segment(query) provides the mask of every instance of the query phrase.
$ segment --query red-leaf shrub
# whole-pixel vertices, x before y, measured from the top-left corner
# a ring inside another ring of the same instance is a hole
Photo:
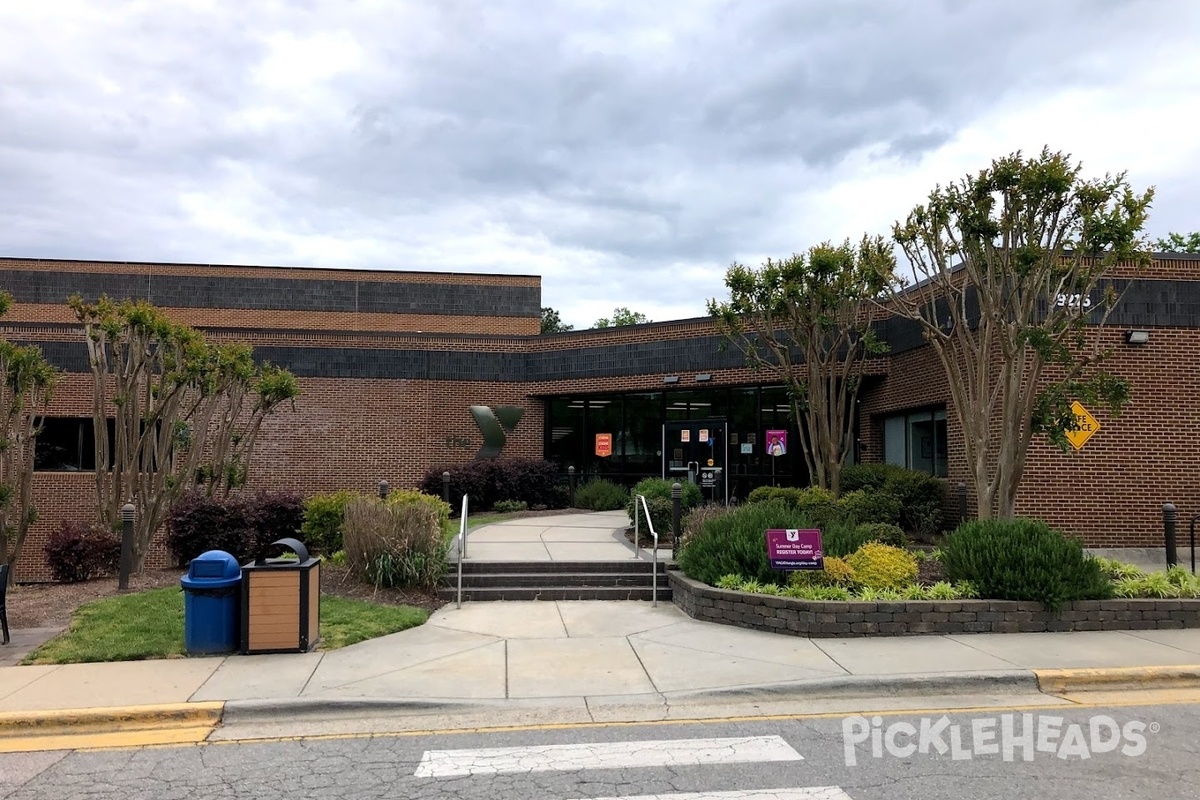
[[[50,536],[44,548],[51,573],[56,581],[67,583],[80,582],[114,573],[119,569],[121,542],[117,537],[95,524],[70,521],[63,521]]]
[[[524,459],[496,459],[473,461],[457,465],[432,467],[426,473],[419,486],[421,491],[439,497],[443,496],[443,471],[451,472],[450,503],[454,513],[460,512],[463,493],[469,495],[471,510],[476,511],[490,509],[499,501],[523,501],[531,508],[565,508],[569,499],[569,493],[553,462]]]

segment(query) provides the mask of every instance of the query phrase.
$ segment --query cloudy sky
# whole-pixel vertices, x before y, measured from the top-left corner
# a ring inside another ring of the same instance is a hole
[[[938,1],[716,0],[418,0],[23,0],[0,3],[0,255],[540,274],[546,303],[579,328],[623,304],[659,320],[702,315],[705,298],[721,295],[727,264],[789,254],[818,242],[886,231],[930,190],[1013,150],[1061,149],[1073,153],[1091,175],[1127,169],[1135,187],[1158,187],[1149,234],[1199,229],[1200,165],[1200,3],[1189,0],[942,0]]]

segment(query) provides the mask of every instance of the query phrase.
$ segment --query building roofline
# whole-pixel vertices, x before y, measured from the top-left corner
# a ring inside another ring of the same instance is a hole
[[[114,259],[50,258],[0,255],[0,263],[17,261],[52,264],[106,264],[130,266],[169,267],[192,267],[224,269],[277,270],[298,270],[353,273],[390,273],[421,274],[447,276],[466,276],[495,278],[510,277],[542,280],[540,274],[465,271],[460,272],[448,271],[401,269],[389,269],[358,267],[298,266],[241,264],[225,264],[194,262],[129,261]]]

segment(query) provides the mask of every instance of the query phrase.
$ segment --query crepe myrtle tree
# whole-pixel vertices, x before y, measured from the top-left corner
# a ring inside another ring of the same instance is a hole
[[[39,348],[32,346],[22,346],[0,339],[0,564],[15,565],[20,556],[29,529],[38,515],[32,500],[32,484],[36,437],[40,429],[41,417],[47,407],[59,374],[44,358]],[[7,292],[0,292],[0,314],[6,313],[11,306],[12,298]],[[8,573],[10,583],[15,577],[11,568]]]
[[[243,484],[264,420],[300,394],[295,377],[285,369],[253,362],[250,346],[240,343],[212,343],[194,329],[173,322],[144,300],[115,302],[103,296],[93,305],[74,295],[69,303],[84,329],[94,381],[93,407],[96,461],[97,514],[103,525],[115,527],[120,523],[122,505],[131,500],[135,506],[134,567],[141,572],[152,537],[177,499],[186,491],[202,483],[209,493],[226,492]],[[107,418],[114,416],[113,436],[109,439]]]
[[[1105,323],[1122,296],[1117,283],[1105,278],[1118,263],[1139,268],[1149,264],[1148,244],[1142,234],[1154,190],[1135,193],[1123,173],[1086,180],[1069,155],[1047,149],[1028,159],[1019,152],[994,160],[991,166],[956,183],[936,189],[893,229],[894,238],[914,268],[915,286],[889,280],[885,309],[917,323],[943,368],[963,434],[967,469],[976,494],[979,517],[1012,519],[1032,437],[1042,435],[1065,450],[1067,433],[1078,428],[1071,401],[1104,405],[1116,414],[1129,398],[1129,384],[1101,368],[1106,355],[1097,327]]]
[[[827,242],[781,260],[769,259],[757,270],[735,262],[724,276],[730,299],[724,301],[708,300],[707,311],[716,318],[718,328],[740,347],[752,367],[769,371],[785,383],[801,434],[802,448],[809,471],[817,485],[839,495],[841,470],[853,449],[855,408],[865,364],[870,357],[885,354],[887,347],[875,337],[872,324],[877,308],[872,302],[896,267],[892,246],[881,237],[865,236],[856,246],[848,240],[837,246]]]

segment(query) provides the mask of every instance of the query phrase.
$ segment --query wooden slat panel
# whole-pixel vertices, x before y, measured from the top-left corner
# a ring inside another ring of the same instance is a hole
[[[290,636],[283,635],[273,636],[252,636],[250,642],[249,649],[253,650],[296,649],[299,647],[298,637],[295,632]]]
[[[251,590],[273,588],[291,588],[295,590],[299,585],[299,572],[275,573],[252,573],[247,573]]]
[[[319,633],[319,619],[320,597],[319,572],[320,568],[319,564],[310,570],[309,577],[309,608],[308,631],[308,641],[310,646],[317,640]]]
[[[249,608],[253,614],[256,611],[265,611],[270,612],[299,614],[299,598],[295,598],[289,602],[287,601],[274,601],[265,599],[251,600],[249,604]]]

